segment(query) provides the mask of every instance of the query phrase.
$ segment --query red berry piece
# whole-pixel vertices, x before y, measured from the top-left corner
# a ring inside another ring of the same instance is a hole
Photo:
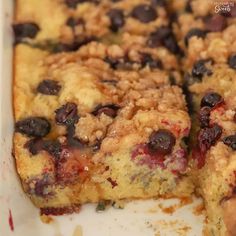
[[[209,150],[212,145],[214,145],[221,136],[222,132],[222,128],[218,124],[214,124],[211,128],[207,128],[201,129],[198,135],[198,143],[201,153],[203,153],[203,154],[207,152],[207,150]]]
[[[201,128],[204,128],[209,126],[210,118],[211,109],[212,108],[206,106],[202,107],[199,113],[199,120]]]
[[[226,18],[224,16],[216,14],[216,15],[211,16],[210,18],[206,19],[205,25],[206,29],[207,30],[211,32],[220,32],[225,29],[227,25]]]

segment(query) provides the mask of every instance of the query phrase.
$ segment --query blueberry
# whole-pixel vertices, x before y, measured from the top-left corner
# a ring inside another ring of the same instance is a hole
[[[185,11],[191,13],[192,11],[191,0],[187,0],[185,8]]]
[[[118,66],[119,62],[117,59],[114,59],[110,57],[106,57],[104,60],[105,62],[109,64],[112,69],[117,69],[117,64]]]
[[[192,72],[192,76],[202,79],[202,78],[204,75],[208,75],[208,76],[212,75],[212,71],[206,67],[206,63],[210,63],[212,61],[208,59],[204,60],[200,59],[202,60],[198,60],[193,66]]]
[[[59,91],[60,91],[61,87],[57,81],[51,80],[42,80],[44,81],[40,82],[37,88],[37,91],[40,93],[47,95],[58,95]]]
[[[62,147],[59,141],[55,140],[44,140],[43,145],[43,150],[47,151],[50,155],[56,159],[56,160],[60,158],[61,150],[62,152]]]
[[[210,107],[212,108],[219,104],[221,104],[223,101],[223,99],[221,95],[217,93],[213,92],[210,92],[208,93],[202,98],[201,103],[201,107],[208,106],[206,107]]]
[[[67,19],[66,25],[72,28],[73,28],[78,24],[78,20],[74,19],[76,18],[71,17],[69,19],[68,17],[68,21]]]
[[[50,187],[51,186],[54,184],[54,178],[51,176],[47,174],[43,174],[43,175],[35,177],[36,178],[30,179],[27,183],[29,190],[28,188],[28,192],[31,194],[35,194],[38,197],[46,198],[49,197],[54,194]]]
[[[140,4],[133,9],[131,13],[131,16],[143,23],[148,23],[152,21],[156,20],[157,16],[156,10],[151,6],[146,4]]]
[[[79,3],[87,2],[85,1],[87,0],[65,0],[65,4],[70,8],[76,8]]]
[[[203,106],[205,107],[202,107],[199,113],[199,120],[201,128],[204,128],[209,126],[210,118],[211,108],[207,106]]]
[[[175,54],[180,53],[180,49],[177,43],[175,36],[174,37],[173,32],[170,36],[165,39],[164,40],[164,45],[170,52],[175,53]]]
[[[173,53],[178,53],[180,50],[177,43],[176,39],[170,27],[166,26],[162,26],[155,31],[151,33],[149,37],[147,42],[148,46],[153,48],[155,47],[164,46],[168,49]]]
[[[159,129],[161,130],[155,131],[150,135],[148,145],[150,151],[157,154],[166,155],[171,153],[174,146],[176,142],[176,139],[174,135],[169,131],[164,129]]]
[[[190,29],[186,35],[184,41],[185,39],[185,45],[188,46],[188,43],[191,37],[195,36],[201,38],[205,38],[206,34],[206,31],[203,30],[198,28],[192,28],[191,31]]]
[[[236,149],[236,133],[235,135],[231,135],[227,137],[226,136],[223,140],[224,144],[230,147],[235,151]]]
[[[157,6],[161,6],[162,7],[166,6],[167,2],[166,4],[166,0],[151,0],[151,5],[155,7]]]
[[[58,141],[46,140],[41,139],[37,138],[36,138],[29,140],[24,147],[28,149],[31,154],[34,155],[38,154],[39,152],[43,150],[46,151],[52,156],[57,159],[59,158],[61,150],[61,145]]]
[[[169,37],[169,34],[170,36],[172,32],[170,28],[166,26],[163,26],[159,28],[155,31],[150,34],[147,44],[149,45],[147,46],[153,47],[157,47],[162,45],[165,38]]]
[[[77,105],[74,103],[67,103],[60,108],[55,111],[56,115],[56,117],[55,118],[57,123],[61,125],[69,125],[77,123],[79,119],[79,117],[77,113]]]
[[[50,132],[51,126],[49,122],[49,121],[42,117],[30,117],[25,119],[24,119],[17,122],[15,126],[15,131],[26,135],[28,136],[39,137],[43,137],[47,135]]]
[[[233,55],[229,58],[228,63],[230,67],[231,68],[235,70],[236,70],[236,54]]]
[[[110,27],[113,32],[117,32],[125,23],[124,15],[122,10],[118,9],[111,9],[108,13],[108,15],[110,19],[111,23]]]
[[[201,153],[206,153],[210,148],[213,145],[218,141],[221,136],[222,132],[222,128],[218,124],[214,124],[212,127],[208,128],[201,129],[198,135],[198,144],[201,151]]]
[[[147,53],[143,53],[142,56],[142,60],[141,62],[143,67],[148,66],[151,68],[157,68],[162,69],[163,67],[163,65],[161,61],[159,60],[154,60],[151,55]]]
[[[18,23],[20,24],[15,24],[13,25],[13,29],[15,37],[15,41],[17,42],[21,42],[23,38],[35,38],[38,33],[40,30],[39,26],[37,24],[33,23]]]
[[[94,110],[92,113],[93,115],[97,116],[102,114],[103,113],[108,116],[113,118],[117,116],[118,109],[120,108],[120,107],[114,104],[109,104],[107,105],[98,105]]]
[[[28,149],[31,154],[34,155],[38,154],[39,152],[43,150],[43,140],[39,138],[35,138],[30,140],[23,146]]]

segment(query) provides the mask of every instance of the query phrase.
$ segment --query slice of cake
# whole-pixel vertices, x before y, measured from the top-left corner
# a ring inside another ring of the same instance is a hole
[[[235,224],[236,220],[234,216],[235,203],[236,163],[236,114],[235,112],[236,108],[235,71],[223,66],[219,68],[214,68],[211,78],[205,78],[201,84],[196,84],[191,87],[191,91],[197,94],[200,99],[201,97],[199,115],[199,130],[196,136],[196,144],[192,152],[193,162],[193,177],[198,187],[198,191],[204,199],[208,217],[207,232],[211,235],[234,235],[236,231]]]
[[[236,220],[233,215],[234,204],[235,172],[236,168],[235,155],[236,121],[235,123],[236,97],[236,86],[235,82],[236,74],[235,69],[236,55],[235,57],[236,48],[234,44],[236,37],[235,24],[228,23],[216,32],[208,32],[202,37],[196,35],[190,38],[186,50],[186,56],[184,60],[184,65],[187,73],[185,77],[190,93],[193,107],[196,112],[193,132],[192,155],[192,159],[193,169],[191,173],[197,187],[197,191],[204,199],[208,219],[207,230],[207,235],[235,235],[236,230],[235,225]],[[218,17],[222,20],[221,15],[215,15],[214,18]],[[232,18],[225,18],[224,21],[230,21]]]
[[[122,58],[124,53],[122,48],[118,46],[106,46],[95,42],[83,47],[77,52],[48,55],[48,52],[20,44],[16,46],[15,55],[14,101],[15,121],[14,150],[18,172],[21,178],[24,189],[37,207],[43,208],[43,214],[59,214],[63,212],[70,212],[77,209],[79,204],[89,202],[97,202],[101,200],[110,200],[159,197],[157,196],[187,196],[193,192],[193,186],[186,174],[188,161],[186,151],[184,147],[184,138],[188,136],[191,125],[182,91],[179,87],[170,85],[168,72],[137,62],[127,66]],[[116,69],[108,62],[116,60]]]
[[[179,45],[183,49],[185,56],[182,58],[184,71],[192,68],[194,63],[199,59],[213,59],[216,63],[226,62],[227,58],[227,53],[235,52],[234,40],[235,38],[236,16],[236,6],[233,2],[225,5],[224,9],[224,3],[211,0],[207,1],[196,0],[188,1],[181,0],[179,1],[172,1],[172,11],[174,11],[173,30],[178,40]]]
[[[42,49],[46,49],[52,52],[69,51],[73,51],[92,40],[96,40],[108,44],[118,44],[128,48],[132,45],[139,45],[161,50],[160,56],[162,57],[169,53],[174,54],[179,53],[179,48],[174,35],[171,29],[167,15],[166,5],[164,1],[134,0],[136,1],[124,0],[120,1],[104,0],[96,1],[60,0],[44,0],[40,1],[34,0],[17,0],[15,15],[15,19],[13,28],[16,36],[16,43],[21,42],[27,43]]]
[[[179,43],[185,54],[182,60],[182,67],[185,74],[185,88],[188,92],[188,97],[191,105],[192,113],[192,134],[190,146],[192,150],[192,159],[191,163],[192,169],[190,173],[197,188],[197,192],[203,197],[205,204],[208,222],[205,233],[208,235],[235,235],[236,230],[235,225],[236,220],[234,216],[235,188],[235,172],[236,168],[235,157],[236,123],[235,119],[236,101],[236,88],[235,84],[236,74],[235,70],[236,66],[236,48],[235,41],[236,37],[235,12],[235,5],[229,5],[229,11],[225,12],[226,8],[221,8],[220,12],[215,13],[215,6],[222,6],[222,2],[192,0],[194,1],[184,1],[174,2],[172,9],[179,9],[174,27]]]

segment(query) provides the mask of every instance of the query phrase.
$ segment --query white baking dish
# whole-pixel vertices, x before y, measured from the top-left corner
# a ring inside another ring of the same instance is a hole
[[[172,215],[163,213],[158,206],[159,204],[172,205],[178,200],[158,201],[140,201],[133,202],[127,205],[124,210],[119,210],[111,208],[102,213],[95,213],[95,205],[89,205],[83,206],[80,214],[75,214],[67,216],[55,217],[52,223],[48,224],[42,223],[39,216],[39,210],[35,208],[23,192],[14,165],[14,160],[11,153],[12,149],[13,118],[12,111],[12,96],[11,92],[12,84],[12,35],[11,28],[13,4],[14,0],[0,0],[0,102],[1,111],[0,122],[0,201],[0,236],[7,236],[13,235],[22,236],[101,236],[119,236],[117,235],[130,236],[135,235],[137,236],[168,235],[172,236],[176,235],[197,236],[202,235],[203,216],[197,216],[192,213],[199,201],[194,201],[194,203],[181,208],[173,213]]]

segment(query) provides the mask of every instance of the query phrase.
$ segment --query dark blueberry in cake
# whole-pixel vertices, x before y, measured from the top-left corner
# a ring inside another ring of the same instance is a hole
[[[150,135],[148,145],[150,151],[157,154],[166,155],[171,153],[174,146],[176,142],[176,139],[174,135],[169,131],[164,129],[159,129],[161,130],[155,131]]]
[[[214,124],[212,127],[208,128],[201,129],[198,135],[198,144],[200,149],[202,153],[206,153],[207,150],[210,150],[208,149],[218,141],[221,136],[222,132],[222,129],[218,124]]]
[[[217,93],[213,92],[210,92],[208,93],[202,98],[201,103],[201,107],[207,106],[208,107],[212,107],[210,108],[214,107],[219,104],[223,102],[223,99],[221,95]]]
[[[71,138],[68,138],[68,143],[69,147],[80,149],[84,148],[86,144],[77,138],[75,137]]]
[[[93,152],[95,152],[99,150],[100,150],[101,144],[101,140],[97,140],[96,142],[92,147]]]
[[[111,9],[108,13],[108,15],[110,19],[111,23],[110,28],[113,32],[117,32],[125,23],[124,15],[122,10],[118,9]]]
[[[231,68],[236,70],[236,54],[234,55],[233,55],[229,58],[228,63],[230,67]]]
[[[146,53],[145,53],[141,55],[143,56],[142,57],[141,62],[143,67],[148,66],[151,68],[157,68],[162,69],[163,67],[162,62],[159,60],[154,60],[150,54]]]
[[[16,41],[16,42],[20,42],[23,38],[35,38],[37,34],[40,30],[39,26],[37,24],[33,23],[18,23],[20,24],[15,24],[13,25],[13,29]]]
[[[166,0],[151,0],[151,5],[155,7],[156,6],[162,6],[160,7],[166,6]]]
[[[223,140],[224,144],[230,147],[234,150],[236,150],[236,133],[235,135],[231,135],[227,137],[226,136]]]
[[[156,10],[151,6],[146,4],[140,4],[133,9],[131,13],[131,16],[143,23],[148,23],[152,21],[156,20],[157,16]]]
[[[184,41],[185,39],[185,44],[187,47],[190,38],[194,36],[201,38],[204,38],[206,35],[206,31],[203,30],[198,28],[194,28],[190,30],[189,31],[186,35]]]
[[[119,64],[119,61],[117,59],[109,58],[111,57],[106,57],[104,60],[105,62],[109,64],[112,69],[116,69],[118,64]]]
[[[163,26],[159,28],[155,31],[150,34],[149,38],[147,44],[148,42],[148,46],[153,47],[157,47],[162,45],[163,44],[163,40],[168,37],[171,33],[171,29],[170,28],[166,26]]]
[[[78,20],[74,19],[76,18],[71,17],[69,19],[68,17],[68,21],[67,19],[66,25],[72,28],[73,28],[78,24]]]
[[[65,4],[70,8],[76,8],[79,3],[82,3],[88,1],[86,0],[65,0]]]
[[[78,148],[80,149],[84,147],[85,145],[85,143],[78,139],[79,138],[74,137],[75,133],[75,128],[74,124],[70,124],[72,125],[68,125],[67,128],[67,143],[69,147]]]
[[[61,151],[62,151],[62,148],[60,142],[56,140],[44,140],[43,145],[43,150],[47,151],[48,153],[56,159],[59,159]]]
[[[28,136],[39,137],[43,137],[47,135],[50,132],[51,126],[49,122],[49,121],[42,117],[30,117],[25,119],[24,119],[17,122],[15,126],[15,131],[26,135]]]
[[[172,22],[177,22],[178,18],[178,16],[177,12],[171,12],[169,15],[169,20]]]
[[[177,43],[175,36],[173,34],[173,32],[170,36],[163,40],[165,41],[163,42],[165,47],[171,52],[174,53],[180,53],[180,49]]]
[[[61,125],[69,125],[77,123],[79,119],[79,117],[77,113],[77,105],[74,103],[67,103],[60,108],[55,111],[56,115],[55,118],[57,123]]]
[[[208,60],[198,60],[193,66],[192,72],[192,76],[196,77],[201,78],[205,75],[209,75],[208,76],[212,75],[212,71],[208,68],[207,68],[206,64],[209,63],[211,63],[211,60],[207,59]]]
[[[52,190],[49,188],[53,183],[54,181],[52,177],[48,175],[44,174],[43,176],[40,176],[40,178],[36,178],[29,181],[28,183],[29,189],[29,193],[34,194],[37,196],[42,197],[48,197],[53,194]]]
[[[179,48],[174,35],[171,29],[172,28],[170,28],[166,26],[159,27],[156,31],[151,33],[149,37],[147,42],[148,46],[153,47],[165,46],[168,49],[172,52],[174,53],[178,53],[179,52]]]
[[[192,11],[191,0],[188,0],[185,7],[185,11],[191,13]]]
[[[217,14],[212,16],[211,17],[206,19],[205,24],[206,30],[207,30],[211,32],[219,32],[225,29],[227,25],[226,18],[223,16]]]
[[[172,73],[169,77],[169,81],[171,85],[177,85],[177,82],[175,77]]]
[[[113,118],[116,117],[118,111],[120,107],[114,104],[110,104],[106,105],[98,105],[94,110],[92,113],[93,115],[97,116],[102,114],[103,113],[108,116]]]
[[[25,145],[24,147],[28,149],[31,154],[34,155],[38,154],[39,152],[43,150],[43,140],[39,138],[36,138],[29,140]]]
[[[37,91],[40,93],[47,95],[58,95],[59,91],[60,91],[61,87],[57,81],[53,80],[42,80],[44,81],[40,82],[37,88]]]
[[[210,118],[211,108],[207,106],[205,106],[201,108],[199,114],[199,120],[201,128],[204,128],[209,126]]]

